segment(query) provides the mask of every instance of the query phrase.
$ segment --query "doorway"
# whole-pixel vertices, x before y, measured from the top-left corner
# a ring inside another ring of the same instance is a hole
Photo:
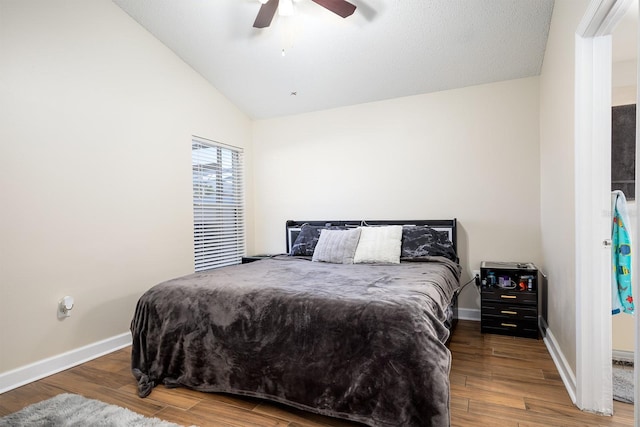
[[[612,49],[611,34],[633,2],[639,0],[593,0],[576,32],[575,80],[576,84],[575,111],[575,134],[576,184],[575,188],[576,220],[576,291],[576,403],[579,408],[604,414],[612,414],[612,346],[611,291],[601,283],[610,283],[610,241],[611,117]],[[638,363],[638,339],[636,335],[635,362]],[[638,257],[634,255],[634,271],[638,272]],[[635,405],[635,418],[638,419],[638,405]],[[640,241],[637,229],[634,240]],[[636,369],[635,384],[639,383]],[[639,388],[635,387],[636,402]],[[638,330],[636,317],[636,334]]]
[[[635,117],[638,78],[637,74],[638,48],[637,44],[639,4],[634,1],[621,21],[615,28],[612,34],[612,162],[612,188],[622,190],[626,196],[628,216],[632,232],[637,232],[638,228],[637,201],[635,195],[634,165],[636,156],[634,151]],[[634,370],[628,364],[634,362],[635,346],[635,317],[624,313],[612,316],[612,342],[614,365],[614,378],[618,375],[620,382]],[[616,389],[614,380],[614,398],[613,399],[626,401],[628,389],[621,386],[618,391],[619,397],[616,399]],[[636,242],[636,248],[639,240],[632,238]],[[638,291],[636,282],[634,291]]]

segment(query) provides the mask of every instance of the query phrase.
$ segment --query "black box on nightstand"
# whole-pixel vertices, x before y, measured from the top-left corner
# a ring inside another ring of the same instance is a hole
[[[243,256],[242,259],[242,264],[250,263],[253,262],[272,257],[272,255],[255,255],[251,256]]]

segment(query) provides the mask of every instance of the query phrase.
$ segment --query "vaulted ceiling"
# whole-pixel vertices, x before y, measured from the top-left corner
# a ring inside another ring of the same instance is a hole
[[[358,7],[352,16],[343,19],[309,0],[294,0],[294,16],[275,16],[270,28],[258,29],[252,26],[261,4],[258,0],[113,0],[119,6],[205,78],[252,119],[269,118],[499,81],[538,75],[541,71],[554,0],[349,0]]]

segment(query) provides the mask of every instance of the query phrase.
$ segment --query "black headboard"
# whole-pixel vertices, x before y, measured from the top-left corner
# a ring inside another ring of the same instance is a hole
[[[326,220],[300,221],[288,220],[286,223],[286,243],[287,253],[291,253],[291,247],[295,241],[303,224],[308,224],[318,226],[338,226],[355,227],[368,225],[372,226],[387,225],[404,225],[408,226],[425,225],[439,231],[447,231],[449,234],[449,238],[453,244],[453,249],[457,251],[457,221],[455,218],[447,220]]]

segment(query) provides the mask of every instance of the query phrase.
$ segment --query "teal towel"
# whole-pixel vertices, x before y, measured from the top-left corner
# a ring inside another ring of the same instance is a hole
[[[621,191],[617,190],[612,192],[612,213],[613,217],[612,230],[612,314],[617,314],[621,312],[632,314],[634,313],[634,305],[633,301],[631,276],[632,272],[631,239],[631,231],[629,228],[630,223],[627,210],[626,199],[624,195]]]

